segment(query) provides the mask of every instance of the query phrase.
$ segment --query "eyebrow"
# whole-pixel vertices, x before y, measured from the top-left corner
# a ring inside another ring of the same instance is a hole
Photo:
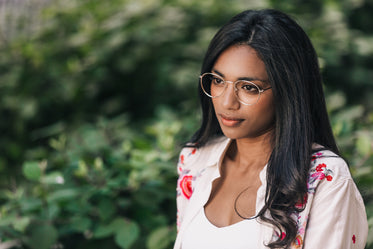
[[[253,77],[239,77],[237,80],[253,81],[260,81],[264,83],[268,83],[268,80],[265,80]],[[212,69],[212,73],[213,72],[217,74],[222,77],[225,77],[224,74],[215,69]]]

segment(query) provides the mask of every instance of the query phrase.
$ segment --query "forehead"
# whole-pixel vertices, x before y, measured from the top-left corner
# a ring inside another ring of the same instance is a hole
[[[220,54],[213,67],[213,70],[216,70],[222,73],[226,79],[233,80],[244,77],[261,79],[263,80],[267,80],[267,75],[265,66],[263,61],[259,58],[257,53],[254,49],[247,45],[234,45],[229,47]]]

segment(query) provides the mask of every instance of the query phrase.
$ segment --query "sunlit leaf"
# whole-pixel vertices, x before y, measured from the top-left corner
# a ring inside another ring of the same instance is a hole
[[[75,199],[79,194],[79,193],[78,189],[72,189],[74,188],[69,189],[67,188],[65,189],[58,190],[56,191],[51,193],[47,198],[48,202],[68,201],[70,200],[71,201],[75,200]]]
[[[27,179],[36,181],[39,180],[42,174],[42,170],[40,167],[38,162],[34,161],[29,161],[31,162],[25,162],[23,165],[23,173],[24,175]]]
[[[127,249],[131,247],[133,243],[137,240],[140,234],[140,229],[136,222],[125,221],[125,222],[124,226],[121,226],[116,232],[115,237],[115,241],[120,248],[125,249]]]
[[[369,156],[372,152],[372,148],[373,144],[372,143],[372,139],[370,135],[369,137],[369,133],[364,132],[360,134],[357,139],[356,144],[357,151],[363,156]]]
[[[43,183],[48,184],[64,184],[65,181],[63,175],[59,172],[53,172],[48,174],[43,177]]]
[[[20,232],[24,232],[26,228],[30,223],[31,219],[28,217],[20,217],[22,218],[18,218],[14,219],[12,224],[15,230],[19,231]]]
[[[151,232],[153,233],[151,233],[149,236],[147,242],[147,248],[150,249],[164,249],[169,247],[171,243],[174,239],[175,235],[173,232],[171,232],[169,227],[161,227]]]

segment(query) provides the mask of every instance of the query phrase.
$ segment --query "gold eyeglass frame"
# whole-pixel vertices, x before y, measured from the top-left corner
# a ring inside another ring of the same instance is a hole
[[[208,72],[199,76],[200,82],[201,87],[203,91],[208,97],[213,98],[221,97],[227,88],[228,84],[226,84],[225,83],[234,84],[235,95],[238,101],[243,104],[248,106],[255,105],[259,101],[261,94],[262,93],[267,90],[271,89],[273,87],[270,87],[262,89],[254,83],[250,81],[244,80],[238,80],[234,82],[225,80],[224,81],[223,77],[214,73],[208,73]],[[257,88],[259,93],[258,96],[258,97],[255,103],[249,104],[246,103],[241,100],[238,95],[238,90],[236,86],[238,82],[248,82],[248,83],[253,85]],[[204,88],[202,78],[206,75],[211,75],[215,76],[219,78],[224,82],[225,86],[224,85],[224,90],[217,96],[213,96],[208,93]]]

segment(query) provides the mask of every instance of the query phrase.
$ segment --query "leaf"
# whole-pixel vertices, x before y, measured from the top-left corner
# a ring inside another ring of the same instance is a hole
[[[130,248],[133,244],[138,238],[140,233],[140,229],[137,223],[123,220],[124,222],[124,226],[121,226],[116,232],[115,237],[115,241],[120,248],[126,249]]]
[[[147,248],[150,249],[164,249],[168,247],[173,240],[173,239],[175,235],[172,233],[170,233],[170,228],[168,227],[160,227],[152,232],[149,236],[147,242]]]
[[[114,231],[118,231],[122,227],[126,225],[125,218],[123,217],[118,217],[114,219],[110,224],[110,226],[113,230]]]
[[[24,232],[26,228],[29,224],[30,222],[30,218],[28,217],[21,217],[23,218],[18,218],[14,219],[13,224],[12,224],[15,230],[19,231],[20,232]]]
[[[61,173],[59,172],[52,172],[50,173],[44,177],[43,178],[43,183],[48,184],[64,184],[65,181]]]
[[[47,200],[48,202],[52,202],[65,201],[74,199],[79,195],[79,191],[71,188],[72,189],[63,189],[53,192],[48,196]]]
[[[110,224],[106,225],[101,225],[97,227],[94,233],[94,237],[97,238],[102,238],[107,237],[115,233],[119,230],[126,225],[125,219],[122,217],[116,217]]]
[[[48,224],[43,224],[39,225],[36,225],[32,227],[30,239],[28,240],[28,244],[31,248],[36,249],[48,249],[56,242],[58,235],[57,231],[52,225]]]
[[[60,213],[60,208],[57,203],[51,203],[46,209],[47,218],[51,220],[55,219]]]
[[[0,227],[2,226],[6,226],[4,227],[11,225],[14,220],[15,218],[16,220],[16,214],[10,213],[12,214],[9,214],[5,216],[0,219]]]
[[[96,157],[94,161],[94,168],[98,171],[102,171],[104,169],[104,165],[103,161],[101,157]]]
[[[109,225],[99,225],[95,230],[93,234],[93,237],[99,239],[107,237],[113,234],[114,233],[113,228]]]
[[[346,101],[346,97],[344,93],[339,91],[340,92],[336,92],[332,94],[331,94],[326,98],[328,111],[331,112],[343,107],[344,106],[345,106]]]
[[[23,165],[23,173],[25,177],[29,180],[33,180],[35,181],[39,180],[42,174],[42,171],[40,167],[38,162],[34,161],[29,161],[31,162],[25,162]]]
[[[86,177],[88,173],[88,168],[86,164],[83,160],[79,160],[78,167],[79,168],[75,170],[74,173],[75,176],[82,178]]]
[[[89,218],[83,217],[75,217],[72,219],[72,223],[70,224],[71,228],[75,231],[83,232],[87,230],[91,227],[92,223],[92,222]]]
[[[105,221],[112,217],[116,210],[115,203],[112,201],[108,199],[103,199],[99,202],[98,206],[98,210],[100,218]]]
[[[361,133],[357,139],[356,144],[357,151],[358,151],[360,155],[364,156],[368,156],[370,155],[372,151],[372,147],[371,140],[369,134]]]
[[[28,212],[33,211],[39,209],[42,205],[42,201],[40,199],[36,198],[29,198],[25,199],[22,199],[19,203],[22,211],[24,212]]]

